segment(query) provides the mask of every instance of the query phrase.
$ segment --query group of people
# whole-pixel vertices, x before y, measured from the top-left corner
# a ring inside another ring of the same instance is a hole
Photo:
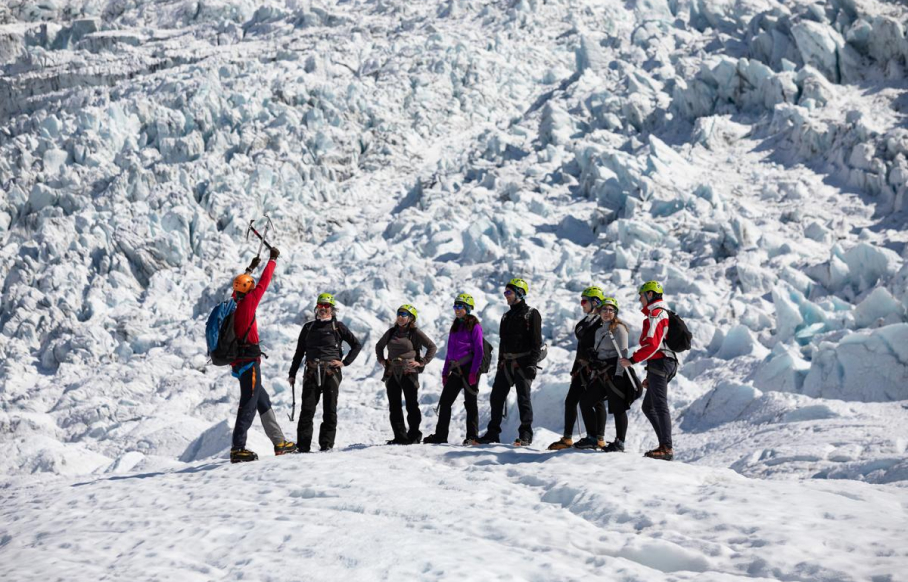
[[[435,432],[423,438],[418,400],[419,376],[436,354],[436,344],[417,326],[418,310],[411,304],[400,305],[394,323],[375,345],[377,361],[383,366],[393,438],[387,444],[447,443],[452,406],[462,391],[467,419],[465,445],[499,444],[508,393],[515,388],[520,422],[514,446],[528,446],[533,441],[531,388],[547,349],[542,339],[540,312],[526,303],[529,287],[525,280],[516,277],[506,284],[502,293],[509,307],[499,325],[500,342],[490,400],[490,418],[484,434],[479,434],[478,394],[481,375],[491,371],[491,347],[484,337],[473,297],[462,292],[453,301],[453,321],[449,332]],[[669,320],[660,282],[648,281],[637,290],[645,319],[637,350],[629,354],[628,326],[619,318],[619,302],[594,286],[583,290],[580,300],[583,316],[576,325],[577,348],[565,404],[563,437],[549,446],[549,451],[573,448],[624,452],[630,405],[645,387],[642,410],[654,428],[659,445],[644,456],[672,461],[671,417],[667,399],[667,387],[678,367],[678,358],[665,343]],[[323,413],[317,443],[321,451],[333,449],[337,426],[337,400],[344,369],[358,357],[362,347],[355,335],[336,316],[336,301],[329,292],[318,295],[314,319],[302,325],[288,378],[294,390],[301,367],[302,401],[295,443],[286,440],[275,418],[267,392],[261,387],[260,350],[255,311],[269,284],[280,252],[272,247],[269,260],[257,284],[251,275],[260,263],[258,257],[232,283],[237,306],[233,328],[240,345],[239,358],[231,364],[233,375],[240,380],[241,395],[230,456],[231,463],[257,460],[257,454],[246,449],[246,436],[257,410],[276,454],[310,451],[317,403],[322,399]],[[572,441],[578,406],[588,434],[576,442]],[[615,416],[615,437],[610,443],[605,440],[607,414]],[[646,362],[646,379],[639,384],[632,366]],[[406,401],[406,420],[401,405]]]

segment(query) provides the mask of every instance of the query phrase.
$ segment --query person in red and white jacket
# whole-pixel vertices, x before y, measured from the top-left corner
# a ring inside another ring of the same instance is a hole
[[[629,358],[621,359],[621,365],[626,368],[634,364],[646,362],[647,376],[643,383],[647,390],[642,406],[642,410],[652,425],[659,441],[658,447],[645,453],[647,457],[671,461],[673,457],[673,446],[671,434],[671,417],[667,395],[668,383],[677,370],[678,363],[676,355],[665,345],[664,340],[668,334],[669,319],[666,306],[662,298],[663,288],[658,281],[648,281],[641,286],[638,291],[643,313],[646,317],[640,337],[640,346]]]

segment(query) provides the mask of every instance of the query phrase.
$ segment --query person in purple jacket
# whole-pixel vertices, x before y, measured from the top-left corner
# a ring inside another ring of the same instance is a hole
[[[483,333],[479,320],[471,314],[475,306],[473,297],[462,292],[455,298],[454,307],[455,318],[450,331],[447,344],[447,353],[442,374],[443,388],[439,403],[438,418],[435,433],[424,438],[423,442],[427,444],[447,442],[452,406],[461,390],[464,389],[464,404],[467,415],[467,434],[463,444],[469,444],[478,438],[478,409],[477,400],[480,369],[484,353]]]

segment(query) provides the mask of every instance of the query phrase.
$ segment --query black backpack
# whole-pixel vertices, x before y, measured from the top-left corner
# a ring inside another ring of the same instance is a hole
[[[671,310],[665,309],[668,315],[669,325],[668,332],[665,338],[665,344],[672,352],[683,352],[691,349],[692,334],[683,319]]]
[[[479,373],[484,374],[488,373],[491,365],[493,352],[493,347],[491,343],[483,337],[483,356],[479,370]]]

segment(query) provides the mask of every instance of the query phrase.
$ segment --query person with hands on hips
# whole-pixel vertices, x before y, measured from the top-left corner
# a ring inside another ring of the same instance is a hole
[[[421,441],[422,434],[420,430],[421,416],[418,399],[419,380],[418,375],[434,357],[438,347],[416,325],[418,311],[413,305],[405,304],[398,308],[395,324],[382,335],[375,347],[377,360],[384,367],[383,382],[385,383],[388,396],[390,420],[394,437],[387,443],[396,445],[417,444]],[[408,429],[405,424],[401,406],[402,394],[406,401]]]
[[[288,380],[291,386],[295,386],[297,373],[305,356],[300,416],[297,429],[297,445],[299,452],[309,452],[313,433],[313,419],[318,402],[323,395],[323,420],[320,426],[318,442],[321,451],[329,451],[334,447],[337,425],[337,402],[340,384],[343,378],[341,370],[353,362],[361,350],[361,344],[348,328],[336,319],[336,302],[332,294],[323,293],[318,296],[315,309],[315,319],[303,325],[291,366]],[[343,355],[343,343],[347,343],[350,349],[346,356]]]

